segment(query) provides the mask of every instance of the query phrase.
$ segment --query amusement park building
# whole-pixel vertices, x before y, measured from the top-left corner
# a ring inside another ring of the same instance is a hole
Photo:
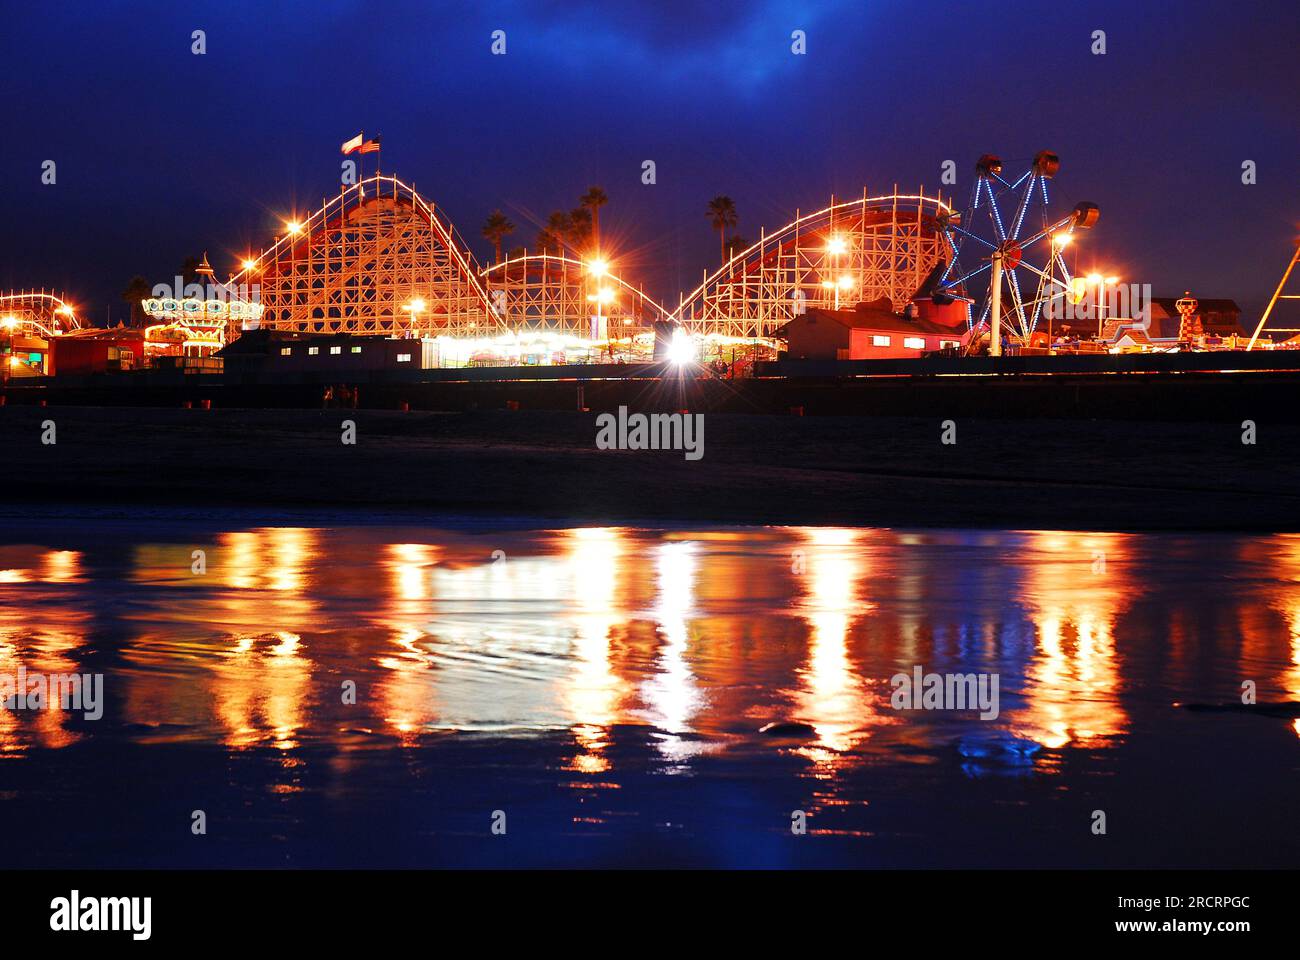
[[[1232,299],[1199,299],[1195,315],[1200,319],[1201,327],[1205,335],[1219,337],[1244,337],[1249,335],[1240,323],[1241,309]],[[1156,297],[1151,300],[1150,336],[1158,338],[1178,338],[1180,329],[1181,317],[1176,306],[1179,298],[1173,297],[1168,298]]]
[[[385,335],[305,334],[288,331],[261,330],[248,332],[219,351],[218,355],[232,372],[269,370],[285,373],[319,372],[343,375],[382,370],[427,369],[437,366],[437,351],[433,341],[426,338],[392,338]]]
[[[51,359],[49,374],[76,375],[124,371],[144,366],[146,353],[146,335],[142,329],[122,327],[104,329],[91,327],[68,332],[51,339]]]
[[[861,303],[851,310],[810,308],[787,323],[775,335],[786,340],[790,359],[831,359],[850,360],[919,357],[929,353],[962,347],[969,333],[960,314],[955,317],[960,325],[938,321],[926,316],[911,317],[893,313],[882,300],[869,303]]]

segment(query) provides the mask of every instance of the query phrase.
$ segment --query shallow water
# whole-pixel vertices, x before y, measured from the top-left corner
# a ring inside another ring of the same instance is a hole
[[[11,826],[0,859],[3,866],[513,866],[1294,866],[1299,853],[1294,801],[1300,782],[1300,720],[1253,711],[1189,712],[1175,702],[1240,703],[1243,681],[1254,681],[1260,702],[1300,701],[1300,537],[812,528],[523,530],[361,526],[256,528],[155,521],[6,525],[0,536],[0,674],[102,673],[103,718],[91,720],[72,710],[0,710],[0,811]],[[996,674],[1000,695],[996,720],[966,709],[900,711],[891,704],[891,676],[923,672]],[[777,739],[757,732],[773,720],[807,724],[801,734]],[[793,811],[804,811],[807,834],[792,834]],[[206,834],[192,832],[194,810],[205,812]],[[193,573],[194,550],[205,551],[206,572]]]

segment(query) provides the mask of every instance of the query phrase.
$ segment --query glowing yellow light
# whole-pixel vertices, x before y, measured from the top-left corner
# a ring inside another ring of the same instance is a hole
[[[854,285],[854,281],[851,276],[845,275],[840,278],[837,285],[842,289],[851,289]]]
[[[19,357],[15,356],[10,358],[10,364],[12,367],[16,367],[20,366],[22,362]]]
[[[848,247],[847,242],[843,237],[837,235],[830,238],[827,244],[827,252],[833,255],[837,255],[845,253]]]
[[[299,221],[291,220],[286,223],[286,229],[291,234],[299,234],[303,228],[302,224]]]
[[[606,304],[613,302],[615,296],[613,290],[609,288],[600,288],[598,295],[599,303]]]
[[[823,280],[820,285],[824,288],[829,289],[833,288],[834,284],[829,280]]]
[[[674,332],[667,350],[667,359],[676,364],[684,364],[696,360],[696,347],[691,337],[684,330],[678,329]]]
[[[404,309],[408,310],[414,314],[418,314],[426,309],[426,302],[423,298],[415,297],[405,305]]]
[[[1053,245],[1057,247],[1064,247],[1072,243],[1073,238],[1071,234],[1065,234],[1054,234],[1052,238]]]
[[[590,275],[597,277],[604,277],[608,272],[608,263],[603,259],[598,258],[589,262],[587,269]]]
[[[1102,283],[1103,279],[1102,275],[1096,273],[1092,273],[1086,276],[1087,283],[1091,285],[1097,285]]]
[[[1118,283],[1120,278],[1116,276],[1107,277],[1105,281],[1107,285],[1113,285]]]
[[[18,319],[14,316],[5,316],[0,322],[5,328],[12,330],[18,325]]]
[[[257,261],[252,259],[244,259],[241,264],[243,270],[248,271],[254,269],[257,265]]]

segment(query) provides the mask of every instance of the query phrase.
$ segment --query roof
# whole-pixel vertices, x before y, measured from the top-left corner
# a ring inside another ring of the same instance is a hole
[[[246,330],[237,338],[228,343],[214,355],[223,357],[246,354],[260,354],[268,352],[273,345],[277,346],[285,343],[339,341],[357,343],[395,339],[384,334],[362,335],[332,332],[303,332],[283,330],[272,328]]]
[[[776,332],[776,336],[784,336],[789,325],[811,318],[815,320],[824,318],[837,323],[849,329],[877,330],[898,333],[928,334],[952,338],[964,336],[968,331],[918,318],[910,318],[897,314],[881,305],[885,300],[859,303],[854,309],[838,310],[819,308],[808,308],[801,317],[796,317]]]
[[[136,327],[126,327],[120,326],[107,328],[101,327],[87,327],[69,331],[59,334],[58,339],[62,340],[81,339],[142,339],[146,336],[144,329]]]

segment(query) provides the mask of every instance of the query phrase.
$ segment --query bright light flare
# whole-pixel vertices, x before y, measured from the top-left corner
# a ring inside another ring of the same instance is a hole
[[[831,237],[828,241],[826,249],[829,254],[838,255],[845,253],[848,248],[847,241],[841,236],[836,235]]]
[[[257,265],[257,261],[253,259],[244,259],[241,263],[242,269],[246,271],[252,271]]]
[[[296,220],[291,220],[286,222],[285,226],[289,234],[295,235],[301,232],[303,228],[303,224]]]
[[[427,305],[425,300],[419,297],[415,297],[404,306],[404,308],[414,314],[417,314],[424,311]]]
[[[7,329],[12,330],[16,328],[18,324],[18,318],[14,316],[6,316],[2,319],[0,319],[0,325]]]
[[[697,349],[694,340],[684,330],[678,329],[674,332],[667,350],[667,359],[674,364],[681,365],[694,362],[697,358]]]
[[[1062,248],[1070,245],[1073,241],[1073,235],[1064,233],[1060,233],[1052,235],[1052,242],[1055,247]]]
[[[609,266],[607,261],[601,258],[596,258],[588,263],[587,268],[589,274],[596,277],[603,277],[608,274]]]
[[[854,286],[854,279],[850,276],[846,275],[840,277],[838,281],[838,285],[840,289],[847,290]]]

